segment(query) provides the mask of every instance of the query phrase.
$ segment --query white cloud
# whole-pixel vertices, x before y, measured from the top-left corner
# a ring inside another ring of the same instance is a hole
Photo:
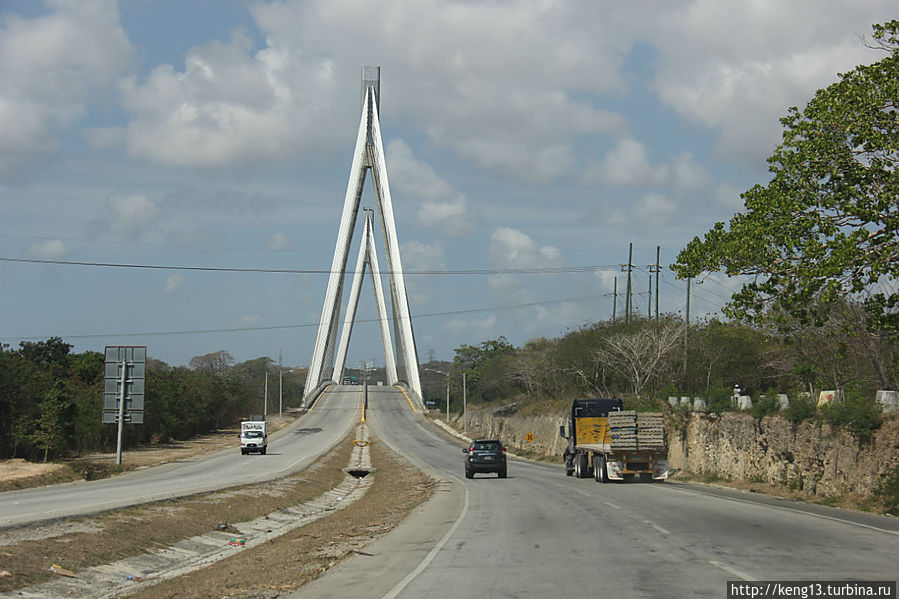
[[[721,183],[714,189],[713,196],[716,202],[727,208],[737,211],[743,208],[744,204],[742,198],[740,197],[741,191],[734,186],[728,183]]]
[[[371,64],[373,55],[383,67],[384,88],[382,118],[399,115],[420,125],[435,146],[452,149],[481,168],[543,182],[569,173],[574,165],[574,143],[579,137],[622,132],[625,123],[619,114],[598,107],[583,94],[621,92],[626,86],[618,70],[632,41],[599,7],[542,3],[446,3],[435,0],[398,4],[382,1],[329,0],[320,2],[284,2],[254,5],[253,13],[268,42],[295,56],[314,60],[321,48],[328,48],[335,72],[343,80],[356,74],[361,64]],[[353,44],[334,42],[352,38]]]
[[[641,223],[657,227],[667,224],[676,211],[676,204],[661,194],[657,193],[647,193],[638,201],[634,207],[634,218]]]
[[[464,196],[460,195],[452,200],[445,202],[426,201],[422,204],[417,215],[417,222],[422,226],[428,227],[439,231],[445,235],[452,237],[463,237],[469,234],[475,227],[474,220],[470,217],[466,200]]]
[[[671,175],[672,182],[680,189],[694,190],[706,186],[710,179],[703,166],[697,162],[692,153],[688,152],[684,152],[673,157],[669,166],[667,167]]]
[[[501,227],[494,230],[491,236],[491,244],[488,250],[488,256],[491,263],[500,267],[513,268],[533,268],[562,266],[561,254],[555,246],[540,246],[528,235],[516,229],[508,227]]]
[[[658,61],[655,89],[664,103],[689,120],[717,131],[722,152],[758,167],[779,142],[782,128],[778,120],[791,105],[803,106],[811,97],[813,91],[837,80],[836,73],[849,70],[859,63],[879,60],[883,55],[864,48],[857,35],[871,35],[871,23],[894,17],[896,3],[891,0],[871,0],[865,3],[837,2],[827,4],[826,9],[814,0],[787,2],[759,1],[732,3],[696,1],[687,6],[671,5],[648,15],[647,30],[653,37]],[[740,23],[734,27],[724,23]]]
[[[584,178],[587,183],[603,183],[609,185],[639,187],[653,187],[670,184],[682,189],[695,189],[705,186],[710,180],[702,165],[697,162],[692,153],[686,152],[674,155],[669,162],[653,165],[649,158],[649,152],[645,144],[632,138],[625,138],[618,141],[599,163],[587,171]]]
[[[336,119],[335,82],[332,62],[326,58],[315,58],[276,44],[251,54],[251,41],[236,33],[228,43],[214,42],[192,49],[186,57],[184,70],[179,71],[170,65],[157,66],[143,82],[130,77],[121,83],[124,107],[134,116],[126,133],[129,153],[161,164],[194,168],[211,168],[289,160],[299,153],[316,153],[339,146],[346,140],[340,134],[345,128]]]
[[[417,214],[417,221],[419,225],[430,228],[450,237],[463,237],[471,233],[475,226],[475,220],[470,213],[466,197],[440,176],[427,164],[415,158],[410,147],[402,140],[397,139],[390,142],[385,150],[391,183],[397,190],[410,197],[421,201]]]
[[[68,125],[84,112],[86,104],[92,97],[105,89],[130,60],[132,48],[118,21],[118,8],[113,0],[57,0],[47,3],[53,11],[44,16],[28,19],[7,12],[0,16],[0,94],[0,180],[10,181],[54,155],[58,147],[55,128]]]
[[[293,248],[289,240],[285,234],[278,232],[280,233],[275,233],[270,236],[267,242],[267,248],[271,250],[287,250]]]
[[[491,315],[484,318],[478,319],[454,319],[448,320],[444,326],[447,329],[459,333],[463,333],[479,337],[491,334],[497,323],[497,319],[495,315]]]
[[[65,258],[68,254],[68,249],[64,241],[57,239],[43,241],[33,244],[28,248],[31,255],[41,259],[50,260],[57,260]]]
[[[663,183],[668,175],[667,169],[663,167],[653,167],[648,158],[648,152],[645,145],[631,138],[626,138],[620,140],[606,155],[593,172],[588,174],[588,180],[597,180],[610,185],[631,186],[653,186]]]
[[[159,211],[157,204],[145,196],[137,194],[123,196],[114,196],[108,199],[108,204],[114,216],[109,228],[112,232],[130,235],[139,233],[154,223]]]
[[[432,244],[428,244],[417,241],[412,241],[401,244],[401,252],[404,270],[424,270],[435,271],[446,270],[445,257],[445,248],[443,243],[439,241]]]
[[[412,241],[401,244],[401,251],[403,267],[405,272],[416,271],[443,271],[447,270],[445,262],[445,248],[443,243],[439,241],[429,244],[417,241]],[[432,279],[428,277],[411,276],[405,278],[407,290],[410,296],[410,302],[412,306],[419,306],[431,304],[438,296],[431,284]]]
[[[184,283],[184,279],[183,276],[176,274],[167,276],[164,284],[163,289],[165,293],[170,295],[175,293],[181,289]]]
[[[82,136],[89,145],[98,149],[124,146],[125,141],[126,129],[119,127],[102,127],[100,128],[87,128],[82,131]]]

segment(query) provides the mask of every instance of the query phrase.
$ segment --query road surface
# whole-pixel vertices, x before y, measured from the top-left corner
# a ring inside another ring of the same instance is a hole
[[[405,399],[391,390],[371,388],[367,418],[376,442],[385,442],[442,481],[434,498],[386,536],[365,549],[370,555],[356,555],[290,596],[296,599],[308,597],[621,597],[725,597],[727,580],[895,580],[899,555],[899,523],[896,519],[845,511],[756,495],[675,483],[600,484],[591,479],[565,477],[563,467],[511,460],[506,480],[487,474],[464,480],[462,448],[466,443],[443,434],[419,415],[413,415]]]
[[[232,449],[96,481],[86,481],[0,493],[0,539],[4,527],[23,525],[56,518],[88,514],[143,503],[204,492],[236,485],[274,479],[305,468],[345,437],[359,420],[361,412],[361,387],[331,387],[315,405],[312,410],[290,425],[270,437],[267,455],[240,455],[238,437]]]

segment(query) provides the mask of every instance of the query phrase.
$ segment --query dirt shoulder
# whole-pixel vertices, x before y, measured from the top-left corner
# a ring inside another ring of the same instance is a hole
[[[11,574],[0,578],[0,592],[21,589],[59,576],[50,570],[54,565],[77,576],[79,571],[173,545],[178,541],[216,529],[241,534],[231,523],[241,522],[308,501],[337,486],[346,476],[344,469],[354,446],[350,437],[307,470],[280,480],[116,511],[95,517],[68,521],[55,527],[27,527],[4,534],[4,547],[0,554],[0,570]],[[432,496],[433,481],[374,439],[371,448],[374,482],[361,500],[314,522],[251,549],[234,547],[234,555],[196,572],[152,586],[152,580],[136,582],[122,575],[122,591],[137,592],[139,597],[275,597],[283,591],[297,588],[317,577],[346,556],[364,551],[364,546],[392,529],[409,511]]]

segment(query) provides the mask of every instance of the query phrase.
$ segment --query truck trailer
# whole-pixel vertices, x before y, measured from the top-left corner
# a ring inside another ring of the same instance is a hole
[[[265,456],[267,449],[267,428],[265,420],[249,420],[241,422],[240,442],[241,448],[241,452],[244,456],[255,451]]]
[[[648,413],[623,410],[622,399],[589,398],[573,400],[568,419],[568,435],[563,424],[560,428],[560,435],[569,441],[564,453],[566,475],[581,478],[593,477],[598,482],[620,481],[641,479],[661,482],[668,478],[668,450],[662,413]]]

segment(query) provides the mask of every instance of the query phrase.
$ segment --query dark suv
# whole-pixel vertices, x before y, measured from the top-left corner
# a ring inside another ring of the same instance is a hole
[[[499,440],[491,439],[477,439],[472,441],[470,446],[461,451],[466,454],[465,463],[465,478],[473,478],[475,473],[497,473],[499,478],[505,478],[507,474],[506,450]]]

